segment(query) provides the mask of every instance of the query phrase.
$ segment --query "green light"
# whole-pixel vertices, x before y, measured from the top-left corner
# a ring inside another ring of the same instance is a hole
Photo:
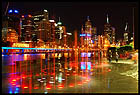
[[[62,25],[62,23],[60,22],[56,23],[59,25]]]

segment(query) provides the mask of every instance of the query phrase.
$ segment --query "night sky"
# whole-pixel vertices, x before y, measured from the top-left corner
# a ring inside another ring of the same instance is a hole
[[[116,37],[118,38],[123,37],[123,34],[126,22],[128,22],[130,29],[131,34],[132,32],[132,24],[133,20],[132,13],[133,7],[135,7],[135,25],[138,24],[138,3],[136,2],[10,2],[9,9],[12,8],[18,9],[20,12],[20,14],[31,14],[37,11],[42,11],[43,9],[47,9],[49,12],[49,18],[51,19],[52,16],[54,16],[57,22],[59,17],[61,18],[61,22],[66,26],[67,32],[69,32],[73,33],[74,29],[77,29],[79,32],[83,23],[84,24],[87,18],[87,16],[89,16],[93,26],[96,27],[97,27],[97,32],[98,34],[102,34],[104,26],[104,25],[106,22],[106,16],[108,13],[109,17],[109,21],[112,26],[115,27],[116,31]],[[6,6],[7,3],[3,2],[2,5],[2,12],[4,13]],[[137,28],[136,26],[135,28]]]

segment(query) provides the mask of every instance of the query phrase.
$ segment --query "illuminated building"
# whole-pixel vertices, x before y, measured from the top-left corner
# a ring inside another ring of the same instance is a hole
[[[111,44],[115,41],[115,28],[111,26],[109,22],[109,18],[107,14],[107,21],[105,25],[104,26],[104,36],[108,39]]]
[[[18,35],[14,29],[10,28],[9,27],[7,34],[7,41],[12,42],[18,42]]]
[[[112,27],[112,34],[111,38],[112,36],[111,40],[112,38],[112,43],[115,43],[115,29],[116,28]]]
[[[22,34],[21,32],[21,37],[22,41],[32,41],[32,38],[35,33],[34,32],[33,19],[34,18],[30,15],[23,15],[21,19],[21,24],[20,22],[21,26],[21,30]]]
[[[20,18],[19,11],[17,10],[10,9],[9,11],[8,9],[8,14],[7,15],[2,17],[2,41],[6,42],[5,41],[7,40],[6,34],[7,36],[8,30],[9,28],[13,29],[18,33],[16,34],[20,35],[20,29],[19,25],[20,21],[19,16]]]
[[[63,45],[64,43],[64,37],[68,36],[65,34],[64,36],[64,32],[66,32],[66,27],[62,25],[62,21],[61,23],[60,18],[59,16],[59,21],[57,22],[55,30],[55,34],[56,36],[55,37],[56,41],[59,45]]]
[[[8,27],[10,27],[16,31],[19,36],[18,40],[19,38],[20,40],[20,15],[18,10],[14,9],[10,9],[9,11],[8,9],[7,19],[8,17]]]
[[[34,17],[34,21],[36,29],[35,31],[38,39],[40,39],[44,41],[45,42],[51,42],[52,41],[51,30],[51,23],[49,22],[48,11],[46,10],[44,10],[42,15],[36,15],[32,17]]]
[[[96,42],[98,38],[97,37],[97,32],[95,31],[97,31],[96,27],[92,27],[92,24],[89,18],[89,16],[87,16],[87,21],[85,23],[85,27],[82,26],[81,31],[82,33],[80,35],[82,42],[81,44],[85,45],[83,46],[93,47],[93,43],[95,42],[96,44],[95,40]]]
[[[3,17],[2,20],[2,41],[5,42],[7,41],[7,37],[8,27],[8,18],[7,17]]]
[[[12,47],[28,47],[29,49],[29,44],[25,43],[13,43]]]
[[[127,45],[128,44],[129,38],[129,30],[128,23],[126,23],[124,34],[123,37],[124,35],[124,41]]]

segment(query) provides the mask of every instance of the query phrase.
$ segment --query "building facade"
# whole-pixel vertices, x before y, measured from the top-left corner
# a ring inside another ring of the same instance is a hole
[[[104,35],[107,39],[108,41],[109,39],[110,44],[113,44],[115,41],[115,28],[111,26],[110,22],[109,24],[109,18],[107,14],[107,21],[105,25],[104,26]]]

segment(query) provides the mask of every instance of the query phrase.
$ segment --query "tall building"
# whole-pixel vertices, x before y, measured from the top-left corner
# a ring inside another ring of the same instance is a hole
[[[34,32],[34,26],[33,22],[34,24],[33,17],[30,15],[23,15],[21,19],[21,23],[20,21],[21,27],[21,40],[26,42],[31,41],[32,41],[32,38],[35,33]]]
[[[82,26],[82,30],[81,28],[82,33],[80,35],[82,39],[81,38],[82,42],[82,43],[84,46],[93,47],[94,40],[95,42],[98,38],[97,37],[96,29],[97,31],[96,27],[92,27],[92,24],[89,18],[89,16],[87,16],[87,21],[85,23],[85,27]]]
[[[18,10],[14,9],[10,9],[9,11],[8,9],[8,15],[7,13],[8,19],[8,27],[10,27],[16,31],[19,36],[20,34],[20,15]],[[19,39],[20,39],[20,38],[19,37]]]
[[[51,35],[51,31],[52,33],[51,28],[51,23],[49,22],[48,11],[46,10],[44,10],[43,15],[40,15],[41,18],[41,16],[44,18],[40,19],[42,18],[39,19],[39,15],[38,17],[39,21],[35,20],[37,21],[34,21],[37,27],[35,28],[37,28],[36,32],[37,36],[37,38],[43,40],[45,42],[51,42],[53,39]],[[35,17],[35,16],[34,15],[34,17]]]
[[[2,17],[2,41],[6,41],[7,37],[6,36],[8,32],[9,27],[10,29],[14,29],[17,33],[19,36],[20,34],[20,18],[19,20],[20,16],[19,11],[17,10],[10,9],[9,11],[8,9],[8,14],[7,15]]]
[[[113,43],[117,42],[115,40],[115,29],[116,28],[112,27],[112,35],[111,40],[112,38],[112,43]]]
[[[59,21],[57,22],[55,30],[55,34],[56,42],[60,45],[62,46],[65,42],[64,41],[66,37],[66,28],[62,23],[60,20],[60,16],[59,19]]]
[[[124,35],[124,41],[127,45],[128,44],[129,38],[129,30],[128,23],[126,23],[124,34],[123,37]]]
[[[5,16],[3,16],[2,19],[2,41],[5,42],[7,41],[7,37],[8,27],[8,18]]]
[[[18,41],[18,35],[16,31],[14,29],[10,28],[9,27],[7,34],[7,41],[14,43],[17,43]]]
[[[115,28],[111,26],[110,22],[109,24],[109,18],[107,14],[107,21],[105,25],[104,26],[104,36],[108,39],[106,40],[110,40],[109,41],[112,45],[113,41],[115,41]]]

